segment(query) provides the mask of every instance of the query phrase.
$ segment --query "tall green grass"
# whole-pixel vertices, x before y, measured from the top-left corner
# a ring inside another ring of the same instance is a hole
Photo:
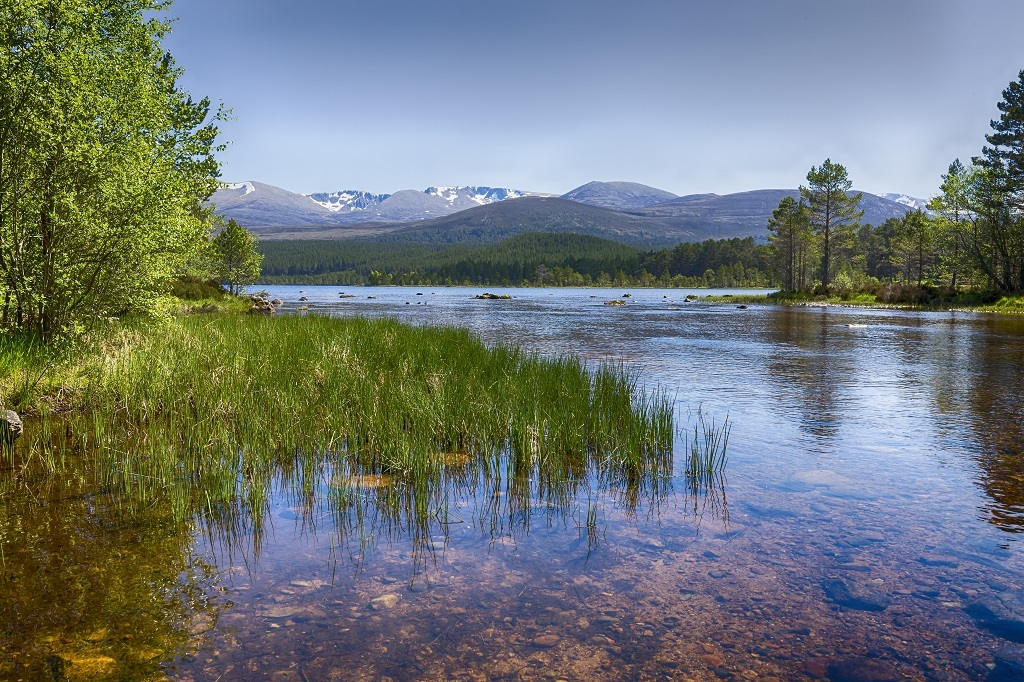
[[[727,449],[732,427],[728,417],[719,425],[714,417],[709,418],[705,416],[702,408],[698,407],[694,427],[692,440],[686,461],[686,478],[696,482],[706,481],[714,476],[723,472],[727,463]]]
[[[7,454],[9,467],[30,477],[62,475],[83,460],[101,489],[120,491],[123,504],[136,510],[159,504],[182,520],[197,516],[228,543],[243,533],[260,537],[274,491],[286,490],[313,522],[321,512],[331,514],[339,528],[400,528],[423,540],[436,532],[451,500],[466,491],[485,490],[501,505],[495,518],[481,513],[480,524],[513,517],[529,522],[531,505],[542,498],[551,510],[566,509],[595,479],[605,490],[613,490],[627,508],[664,493],[672,471],[673,403],[663,393],[643,391],[636,373],[614,364],[588,367],[576,357],[543,358],[508,346],[488,347],[464,329],[411,327],[394,321],[315,317],[210,316],[173,319],[156,328],[123,331],[98,341],[90,358],[63,373],[75,376],[76,387],[61,405],[73,408],[65,415],[48,414],[46,395],[36,401],[44,407],[17,449]]]
[[[728,416],[720,423],[713,417],[706,416],[702,408],[698,407],[694,420],[693,433],[686,456],[684,474],[687,495],[692,505],[692,513],[699,523],[706,515],[720,519],[728,526],[729,516],[726,489],[725,471],[728,461],[727,450],[732,427]]]

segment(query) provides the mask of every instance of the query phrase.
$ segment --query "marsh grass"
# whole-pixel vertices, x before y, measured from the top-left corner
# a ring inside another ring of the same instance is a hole
[[[23,410],[26,405],[30,404],[47,385],[52,368],[61,364],[63,349],[44,346],[36,337],[15,333],[0,334],[0,405],[7,409]]]
[[[702,409],[698,406],[693,432],[693,436],[687,456],[685,474],[691,482],[705,482],[724,472],[727,462],[727,449],[732,426],[727,415],[720,425],[714,417],[707,418]]]
[[[693,431],[686,456],[683,474],[686,496],[692,507],[691,512],[699,528],[705,517],[720,519],[728,528],[729,520],[725,472],[728,461],[727,451],[732,425],[728,416],[719,424],[715,418],[707,416],[699,405],[695,414]]]
[[[115,496],[127,515],[158,506],[180,521],[198,517],[209,533],[230,547],[238,538],[252,536],[257,555],[274,495],[285,493],[303,513],[303,524],[315,533],[317,519],[329,516],[355,555],[376,535],[400,533],[429,549],[431,536],[445,532],[449,506],[461,496],[484,495],[473,522],[495,534],[527,530],[537,508],[564,519],[573,515],[577,499],[590,499],[592,485],[610,492],[626,510],[665,494],[670,484],[674,431],[672,402],[664,393],[643,391],[635,372],[615,364],[588,367],[576,357],[543,358],[508,346],[487,346],[467,331],[451,328],[418,328],[386,320],[211,315],[173,319],[154,329],[122,329],[97,340],[89,359],[56,372],[74,384],[71,390],[50,381],[26,401],[40,408],[17,449],[6,454],[8,467],[24,480],[63,476],[75,470]]]

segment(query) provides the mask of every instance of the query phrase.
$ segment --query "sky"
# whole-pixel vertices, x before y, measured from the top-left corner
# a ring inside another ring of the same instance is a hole
[[[224,128],[223,180],[256,180],[301,193],[354,189],[380,193],[442,185],[492,186],[561,194],[592,180],[639,182],[683,195],[795,187],[826,158],[846,166],[855,188],[873,193],[898,192],[924,198],[933,196],[950,162],[979,154],[1004,89],[1024,70],[1024,1],[1012,0],[517,0],[513,2],[394,0],[176,0],[168,13],[177,19],[165,44],[185,72],[180,82],[195,97],[208,96],[233,110]]]

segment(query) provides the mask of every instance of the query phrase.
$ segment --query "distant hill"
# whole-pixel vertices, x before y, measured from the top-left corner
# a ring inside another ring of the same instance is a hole
[[[598,182],[594,181],[586,184],[570,191],[562,196],[562,198],[593,206],[622,211],[641,209],[678,198],[676,194],[638,183],[624,182]]]
[[[308,195],[298,194],[262,183],[250,181],[228,185],[214,193],[210,201],[224,217],[233,218],[246,227],[312,226],[324,227],[366,223],[395,223],[425,220],[496,202],[523,197],[529,193],[514,189],[483,187],[430,187],[425,190],[403,190],[388,194],[374,194],[357,190],[315,193]]]
[[[209,203],[216,205],[216,210],[227,218],[232,218],[245,227],[252,227],[272,225],[320,225],[332,215],[328,210],[308,197],[270,185],[253,181],[241,183],[232,184],[215,192]]]
[[[442,246],[410,242],[395,243],[305,240],[273,241],[260,242],[259,249],[264,256],[261,275],[267,280],[284,277],[299,278],[349,271],[366,275],[371,271],[437,271],[456,266],[465,270],[475,264],[504,267],[517,265],[531,273],[541,264],[551,266],[571,264],[579,271],[581,262],[628,262],[635,266],[642,251],[614,241],[576,234],[525,233],[499,243],[473,246]]]
[[[781,200],[788,195],[799,199],[798,190],[778,189],[766,189],[724,195],[706,194],[685,196],[630,213],[673,222],[677,220],[702,222],[708,225],[717,225],[727,237],[755,236],[764,235],[768,219]],[[911,210],[908,206],[864,192],[860,206],[865,212],[862,222],[878,225],[890,218],[901,217]]]
[[[576,233],[616,240],[637,246],[654,247],[688,241],[750,237],[765,238],[767,221],[783,196],[798,196],[797,189],[756,190],[725,195],[703,194],[679,196],[635,183],[589,183],[565,195],[576,199],[531,195],[515,190],[481,187],[433,187],[423,191],[409,190],[377,195],[355,191],[302,195],[258,182],[247,182],[227,186],[212,197],[218,211],[246,226],[263,239],[376,239],[444,244],[490,244],[526,232]],[[861,205],[865,212],[864,221],[876,225],[912,210],[911,198],[895,201],[865,193]],[[599,206],[595,202],[613,203],[634,208],[616,209]],[[667,200],[640,206],[667,196]]]
[[[494,243],[527,232],[571,233],[594,236],[639,246],[669,245],[684,241],[700,240],[717,235],[705,234],[697,225],[689,226],[685,221],[677,225],[672,221],[649,218],[592,206],[554,197],[526,197],[515,201],[490,204],[438,219],[416,223],[382,235],[380,239],[452,244]]]
[[[593,285],[650,286],[656,283],[674,286],[766,286],[770,284],[768,246],[756,244],[753,238],[681,243],[670,249],[646,251],[597,237],[567,233],[532,233],[520,234],[496,244],[442,245],[411,242],[291,240],[260,242],[259,249],[264,256],[261,284],[319,284],[345,286],[367,284],[445,285],[449,284],[587,286]]]

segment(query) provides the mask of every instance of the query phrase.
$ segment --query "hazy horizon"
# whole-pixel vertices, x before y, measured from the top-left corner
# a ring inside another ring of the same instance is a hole
[[[846,166],[857,189],[932,197],[950,161],[979,154],[1002,91],[1024,67],[1024,43],[1015,34],[1024,21],[1024,4],[1010,0],[867,2],[845,5],[795,0],[767,3],[750,0],[705,4],[567,0],[499,6],[458,1],[437,8],[410,1],[358,3],[176,0],[169,13],[179,19],[165,44],[185,71],[182,83],[195,97],[208,96],[232,108],[236,118],[223,127],[231,148],[221,155],[225,182],[258,181],[303,193],[354,189],[378,193],[435,186],[481,185],[560,194],[592,180],[639,182],[681,195],[795,187],[827,157]]]

